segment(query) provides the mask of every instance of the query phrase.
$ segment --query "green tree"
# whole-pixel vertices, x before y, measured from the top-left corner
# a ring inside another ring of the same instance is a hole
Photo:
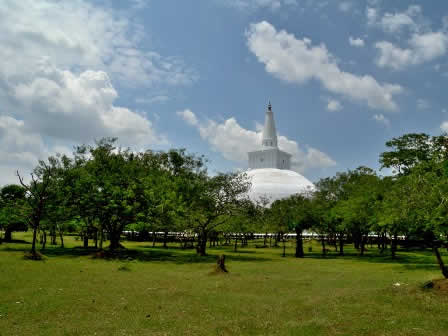
[[[199,175],[193,181],[194,196],[190,201],[190,206],[188,209],[188,215],[193,230],[198,234],[198,244],[197,251],[202,256],[206,255],[206,248],[208,237],[211,231],[217,229],[217,227],[226,222],[231,215],[235,213],[243,197],[247,194],[250,184],[245,174],[229,173],[225,174],[219,174],[215,176]]]
[[[12,232],[20,230],[26,230],[26,223],[20,211],[19,210],[22,206],[25,201],[25,189],[19,185],[11,184],[3,187],[0,191],[0,226],[4,231],[4,241],[9,242],[12,240]]]
[[[347,231],[351,232],[356,244],[360,249],[360,254],[363,255],[368,237],[377,218],[375,216],[377,207],[383,196],[382,184],[380,179],[372,169],[365,167],[360,167],[355,170],[348,172],[348,179],[344,186],[345,192],[345,198],[339,201],[335,206],[334,210],[338,217],[342,218],[342,222]]]
[[[41,160],[36,168],[35,167],[34,173],[31,173],[31,182],[26,183],[17,170],[18,179],[25,192],[25,201],[21,209],[22,212],[27,221],[28,225],[32,228],[33,234],[31,252],[33,258],[37,257],[36,249],[37,233],[40,227],[41,222],[45,215],[46,209],[47,211],[48,202],[52,180],[52,174],[51,165]]]

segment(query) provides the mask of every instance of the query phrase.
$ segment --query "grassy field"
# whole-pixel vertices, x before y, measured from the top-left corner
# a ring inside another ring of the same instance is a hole
[[[231,247],[209,248],[210,257],[198,258],[192,250],[181,250],[175,246],[165,249],[158,247],[152,248],[149,243],[125,242],[126,247],[133,250],[129,260],[112,260],[94,259],[78,246],[80,242],[66,237],[66,250],[49,246],[44,261],[23,260],[23,251],[29,249],[29,244],[19,242],[0,245],[0,335],[246,335],[448,335],[448,297],[420,287],[424,282],[441,276],[430,251],[399,252],[399,258],[396,262],[387,257],[375,255],[376,249],[371,249],[365,257],[358,257],[347,245],[348,256],[342,258],[330,255],[325,258],[320,257],[317,245],[313,247],[314,252],[303,259],[293,258],[293,244],[288,246],[286,259],[281,257],[281,249],[259,249],[247,247],[234,254]],[[211,275],[216,255],[226,253],[229,275]],[[29,234],[16,234],[14,238],[29,240]],[[307,252],[310,243],[304,245]]]

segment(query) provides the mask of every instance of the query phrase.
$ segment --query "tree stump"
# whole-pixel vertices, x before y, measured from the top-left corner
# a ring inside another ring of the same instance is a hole
[[[225,255],[220,255],[217,260],[216,270],[217,274],[219,272],[228,273],[228,271],[225,266]]]

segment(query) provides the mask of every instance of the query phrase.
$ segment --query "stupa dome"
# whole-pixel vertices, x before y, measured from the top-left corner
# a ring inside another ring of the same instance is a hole
[[[276,200],[286,198],[294,194],[307,192],[315,189],[313,183],[303,176],[295,171],[272,168],[262,168],[258,169],[250,169],[245,173],[252,184],[249,193],[249,198],[253,201],[258,201],[260,198],[265,197],[272,203]]]

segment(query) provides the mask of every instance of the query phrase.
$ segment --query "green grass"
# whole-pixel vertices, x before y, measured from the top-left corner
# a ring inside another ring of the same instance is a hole
[[[314,253],[303,259],[293,258],[293,244],[288,244],[286,259],[281,257],[281,248],[258,249],[247,247],[234,254],[231,246],[209,249],[210,256],[203,258],[196,256],[193,250],[180,250],[174,245],[167,249],[159,247],[152,248],[150,243],[123,242],[129,250],[128,257],[121,260],[94,259],[81,248],[74,248],[82,243],[66,236],[66,250],[49,246],[44,261],[24,260],[23,255],[30,245],[19,242],[0,245],[0,335],[275,335],[448,335],[448,297],[420,289],[421,285],[428,280],[441,277],[434,259],[429,251],[399,252],[397,261],[391,260],[389,256],[377,256],[375,247],[364,257],[358,257],[350,246],[345,246],[349,255],[341,258],[331,254],[326,258],[320,258],[318,245],[313,246]],[[226,253],[229,274],[211,275],[217,254]],[[29,241],[30,234],[16,234],[15,238]],[[310,242],[304,246],[307,252]]]

